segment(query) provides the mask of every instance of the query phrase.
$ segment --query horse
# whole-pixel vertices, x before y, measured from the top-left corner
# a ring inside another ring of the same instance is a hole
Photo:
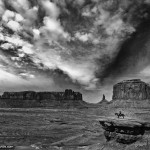
[[[115,116],[116,114],[118,118],[123,117],[124,119],[125,115],[126,114],[121,113],[121,110],[119,113],[115,113]]]

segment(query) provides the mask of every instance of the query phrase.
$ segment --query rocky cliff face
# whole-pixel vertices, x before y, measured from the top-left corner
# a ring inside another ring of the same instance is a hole
[[[127,120],[111,119],[106,118],[104,119],[100,119],[99,121],[101,125],[104,130],[104,134],[107,140],[107,141],[114,140],[117,142],[125,144],[129,144],[135,142],[141,138],[144,134],[146,130],[150,130],[150,124],[146,122],[142,122],[135,120]]]
[[[54,108],[63,107],[67,108],[74,107],[82,107],[82,94],[78,92],[75,92],[70,89],[66,89],[65,92],[39,92],[31,91],[13,92],[5,92],[1,95],[0,100],[0,107],[56,107]]]
[[[82,100],[82,94],[78,92],[75,92],[70,89],[66,89],[68,90],[65,90],[65,92],[38,92],[30,91],[14,92],[4,92],[1,97],[1,99],[12,99],[27,100],[40,100],[40,101],[49,99],[50,100]]]
[[[150,107],[150,86],[144,82],[139,79],[134,79],[132,80],[126,80],[116,84],[113,88],[113,99],[109,105],[108,107],[109,109],[110,110],[105,113],[105,116],[109,116],[111,117],[99,119],[99,121],[102,126],[104,130],[104,134],[107,140],[113,140],[120,143],[129,144],[135,142],[140,139],[144,136],[146,137],[145,132],[146,130],[150,130],[150,123],[145,121],[149,120],[148,116],[148,111]],[[115,112],[122,112],[126,116],[123,118],[119,118],[113,116],[119,114]]]
[[[134,79],[132,80],[126,80],[116,84],[115,86],[114,84],[113,91],[113,100],[127,100],[131,99],[132,100],[143,100],[150,99],[150,86],[144,82],[139,79]]]

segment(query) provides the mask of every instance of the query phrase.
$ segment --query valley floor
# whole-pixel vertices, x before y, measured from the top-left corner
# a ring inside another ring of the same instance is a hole
[[[38,109],[40,108],[34,109],[7,109],[0,109],[0,145],[12,145],[16,147],[15,150],[33,150],[37,149],[44,150],[118,150],[147,150],[150,148],[149,145],[150,140],[149,133],[146,133],[143,139],[133,144],[127,145],[122,144],[118,144],[114,142],[107,142],[103,134],[103,130],[98,122],[98,118],[111,116],[111,112],[115,112],[115,110],[110,110],[110,108],[106,108],[102,107],[103,108],[76,109],[61,110],[59,109]],[[150,110],[142,110],[144,116],[145,113],[150,113]],[[150,119],[149,117],[145,119]]]

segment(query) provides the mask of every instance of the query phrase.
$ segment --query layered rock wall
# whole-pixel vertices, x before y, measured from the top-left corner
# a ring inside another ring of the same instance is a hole
[[[145,132],[145,131],[150,130],[150,124],[147,122],[141,122],[137,120],[121,120],[112,118],[112,119],[103,118],[99,120],[99,121],[102,127],[105,131],[104,132],[105,138],[106,136],[107,141],[114,140],[117,142],[125,144],[129,144],[135,142],[140,139],[141,139]]]
[[[41,100],[39,101],[46,100],[82,100],[82,94],[78,92],[75,92],[70,89],[66,89],[68,90],[65,90],[65,92],[40,92],[30,91],[14,92],[4,92],[0,98],[1,99],[11,99],[26,100]]]
[[[74,108],[78,107],[82,107],[82,95],[81,93],[72,91],[71,89],[68,89],[64,91],[66,92],[39,92],[31,91],[13,92],[4,92],[0,97],[0,107],[17,108],[39,107],[54,108],[70,108],[70,107]]]
[[[135,79],[131,80],[126,80],[116,84],[115,86],[114,84],[113,91],[113,100],[119,100],[117,99],[122,100],[120,99],[125,100],[130,100],[128,99],[135,100],[143,100],[150,99],[150,86],[144,82],[139,79]]]

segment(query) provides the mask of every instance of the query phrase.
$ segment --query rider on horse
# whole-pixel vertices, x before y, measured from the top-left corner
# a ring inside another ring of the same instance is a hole
[[[116,114],[118,118],[121,117],[123,117],[124,119],[125,116],[120,110],[119,113],[115,113],[115,116]]]

